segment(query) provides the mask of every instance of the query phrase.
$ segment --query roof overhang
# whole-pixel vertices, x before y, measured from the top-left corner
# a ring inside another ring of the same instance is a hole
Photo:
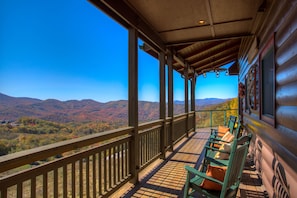
[[[173,66],[175,70],[183,74],[185,70],[186,61],[192,69],[193,68],[198,75],[208,71],[216,70],[222,66],[231,62],[235,61],[246,52],[254,38],[254,34],[259,27],[263,20],[263,13],[270,1],[262,0],[251,0],[247,1],[243,0],[192,0],[188,1],[172,0],[152,0],[148,1],[142,0],[89,0],[96,6],[127,28],[134,28],[138,30],[139,36],[145,43],[142,49],[158,59],[158,54],[161,50],[166,53],[170,50],[174,55],[174,61]]]

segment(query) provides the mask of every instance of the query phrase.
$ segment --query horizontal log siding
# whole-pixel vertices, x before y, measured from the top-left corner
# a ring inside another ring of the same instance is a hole
[[[297,11],[296,13],[297,6],[294,5],[283,19],[280,24],[278,29],[276,30],[275,39],[275,47],[276,77],[276,120],[278,128],[282,128],[281,132],[285,132],[287,134],[291,134],[281,138],[285,139],[283,144],[287,149],[287,142],[291,142],[293,137],[297,137],[297,70]],[[295,151],[290,149],[296,156],[296,148]]]
[[[275,116],[276,124],[274,127],[260,120],[259,115],[253,114],[243,113],[244,118],[244,122],[248,130],[253,132],[256,135],[254,145],[252,149],[257,169],[261,172],[262,179],[270,197],[286,197],[286,195],[293,196],[297,194],[297,188],[292,187],[297,185],[297,151],[296,147],[297,137],[297,11],[296,1],[275,1],[272,9],[265,22],[261,31],[257,34],[260,42],[259,44],[260,52],[275,32],[275,64],[276,90],[275,94],[276,106],[276,112]],[[241,57],[239,78],[242,83],[248,71],[252,64],[248,65],[247,61]],[[285,181],[280,181],[280,171],[285,178]],[[254,57],[253,64],[258,62],[258,57]],[[260,141],[261,148],[258,147]]]

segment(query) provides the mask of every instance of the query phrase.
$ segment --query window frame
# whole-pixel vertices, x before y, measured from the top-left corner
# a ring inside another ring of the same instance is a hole
[[[275,127],[276,111],[276,70],[275,63],[276,65],[275,58],[275,51],[274,34],[267,42],[264,46],[260,53],[259,62],[260,69],[259,70],[260,74],[259,79],[260,85],[259,90],[260,88],[260,119],[269,124]],[[272,102],[272,106],[273,114],[272,116],[265,114],[263,114],[263,69],[263,60],[270,51],[271,50],[272,50],[273,56],[273,72],[272,81],[273,85],[272,94],[273,97]]]

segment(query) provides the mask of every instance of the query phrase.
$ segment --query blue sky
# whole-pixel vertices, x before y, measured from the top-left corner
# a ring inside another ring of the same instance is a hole
[[[127,99],[128,95],[128,50],[127,30],[87,1],[83,0],[0,0],[0,93],[16,97],[30,97],[42,99],[56,98],[63,101],[74,99],[93,99],[97,101],[104,102],[115,100]],[[139,49],[139,100],[152,101],[158,101],[159,93],[158,61]],[[209,73],[206,78],[198,77],[196,89],[196,98],[231,98],[237,96],[237,76],[226,76],[221,74],[220,78],[216,78],[214,73]],[[174,77],[174,100],[184,100],[184,80],[175,72]]]

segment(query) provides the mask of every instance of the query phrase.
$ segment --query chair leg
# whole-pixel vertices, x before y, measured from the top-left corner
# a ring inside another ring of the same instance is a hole
[[[190,175],[188,172],[187,175],[185,186],[184,189],[184,193],[183,197],[186,198],[188,197],[189,185],[190,179]]]

